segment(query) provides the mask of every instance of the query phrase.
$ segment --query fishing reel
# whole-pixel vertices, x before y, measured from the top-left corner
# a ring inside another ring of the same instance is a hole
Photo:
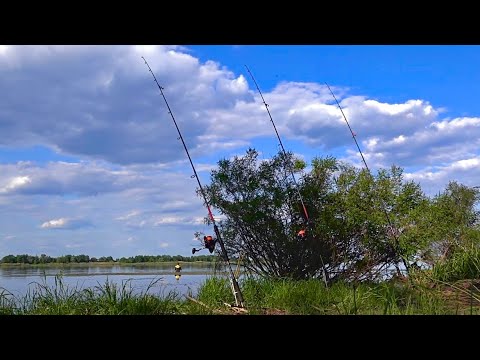
[[[195,253],[200,251],[206,248],[204,246],[203,248],[195,249],[197,248],[192,248],[192,254],[196,254]]]
[[[209,236],[204,236],[203,241],[204,241],[204,245],[203,247],[198,249],[194,248],[192,250],[192,254],[195,254],[195,252],[198,252],[204,249],[208,249],[210,253],[213,253],[217,242],[211,235],[207,235]]]
[[[213,253],[214,249],[214,247],[208,247],[210,248],[204,247],[197,249],[196,248],[192,248],[192,254],[196,254],[195,253],[200,251],[204,249],[208,249],[210,253]]]

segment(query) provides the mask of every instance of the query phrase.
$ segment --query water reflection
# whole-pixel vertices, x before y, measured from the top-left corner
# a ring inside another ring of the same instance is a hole
[[[0,287],[17,297],[22,297],[29,291],[40,285],[55,286],[56,276],[60,275],[63,283],[70,289],[82,289],[105,285],[106,282],[114,283],[121,287],[125,284],[135,293],[141,293],[147,291],[151,294],[164,295],[174,291],[180,295],[196,295],[199,286],[206,278],[218,272],[213,263],[197,264],[182,263],[181,272],[175,272],[172,264],[146,265],[115,265],[107,266],[65,265],[57,267],[4,266],[0,267]]]

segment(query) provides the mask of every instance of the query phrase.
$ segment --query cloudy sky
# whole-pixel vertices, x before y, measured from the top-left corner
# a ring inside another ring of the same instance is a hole
[[[480,103],[477,98],[480,91],[480,46],[116,46],[0,46],[0,256],[23,253],[56,256],[71,254],[120,257],[141,254],[172,254],[191,255],[194,231],[213,232],[201,221],[207,212],[195,194],[196,182],[176,130],[158,90],[141,56],[146,58],[162,86],[203,182],[208,183],[209,173],[219,159],[241,154],[249,147],[257,148],[266,159],[278,152],[278,142],[264,107],[244,64],[249,66],[261,88],[286,148],[309,160],[316,156],[332,155],[360,166],[359,155],[341,114],[324,83],[328,83],[338,98],[364,152],[368,164],[373,170],[394,164],[404,167],[407,178],[420,182],[427,194],[434,195],[452,179],[471,186],[480,185]]]

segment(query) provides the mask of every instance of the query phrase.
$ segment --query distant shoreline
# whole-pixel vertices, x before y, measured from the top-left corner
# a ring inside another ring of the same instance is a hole
[[[0,267],[49,267],[53,268],[58,267],[85,267],[98,266],[102,267],[123,266],[160,266],[158,265],[174,266],[177,262],[177,261],[159,261],[161,262],[141,262],[137,263],[115,262],[89,262],[73,263],[75,262],[67,263],[50,263],[38,264],[16,263],[0,263]],[[178,261],[182,266],[192,265],[196,265],[215,264],[215,261]]]

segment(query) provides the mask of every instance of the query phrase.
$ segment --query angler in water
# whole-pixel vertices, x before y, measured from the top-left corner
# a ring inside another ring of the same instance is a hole
[[[177,262],[177,263],[174,268],[175,268],[175,272],[180,272],[182,268],[178,261]]]

